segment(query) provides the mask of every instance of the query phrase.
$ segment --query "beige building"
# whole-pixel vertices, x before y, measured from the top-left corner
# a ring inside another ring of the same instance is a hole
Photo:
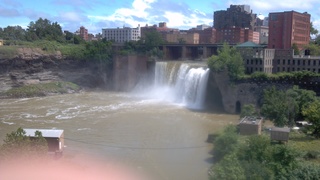
[[[0,40],[0,46],[3,46],[4,44],[4,42],[1,38]]]
[[[269,28],[270,27],[264,26],[257,26],[259,27],[255,27],[255,31],[259,33],[259,43],[257,44],[268,44]]]
[[[259,45],[249,41],[236,46],[236,47],[240,52],[244,61],[245,66],[246,70],[246,73],[249,74],[256,72],[256,71],[263,72],[270,74],[273,72],[273,62],[275,55],[275,49],[268,49],[264,47],[266,46]]]
[[[168,43],[172,43],[189,44],[199,44],[199,40],[200,38],[199,33],[193,33],[179,32],[175,32],[173,33],[169,33],[165,34],[165,41],[167,41]]]
[[[262,124],[263,119],[261,118],[251,117],[245,116],[245,117],[241,119],[240,123],[238,124],[239,130],[239,134],[242,135],[259,135],[261,134]]]

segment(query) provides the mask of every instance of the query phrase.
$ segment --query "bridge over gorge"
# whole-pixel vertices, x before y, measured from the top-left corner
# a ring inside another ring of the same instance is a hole
[[[218,48],[223,46],[223,44],[166,44],[159,46],[159,49],[163,51],[164,54],[163,59],[168,60],[193,60],[204,59],[212,56],[213,55],[217,55],[218,49]],[[113,44],[113,48],[119,50],[125,46],[122,44]]]
[[[223,44],[165,44],[161,46],[160,45],[160,50],[162,50],[164,54],[164,59],[171,60],[185,60],[190,59],[188,60],[204,59],[217,54],[218,48],[223,46]]]

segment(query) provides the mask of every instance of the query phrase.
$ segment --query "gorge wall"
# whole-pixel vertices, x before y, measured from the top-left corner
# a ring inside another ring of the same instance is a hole
[[[111,80],[111,72],[106,65],[96,62],[73,60],[68,60],[63,57],[59,51],[49,54],[44,52],[38,48],[19,48],[18,53],[14,58],[8,59],[0,58],[0,93],[13,87],[17,87],[25,85],[43,83],[58,81],[67,81],[75,83],[84,88],[111,88],[110,82]]]

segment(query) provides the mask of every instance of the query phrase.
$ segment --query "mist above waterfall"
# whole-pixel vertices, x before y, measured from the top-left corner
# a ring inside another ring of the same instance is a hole
[[[142,96],[145,96],[149,98],[167,101],[185,106],[192,109],[204,109],[204,104],[209,74],[209,68],[201,64],[181,62],[156,62],[155,68],[154,83],[147,85],[139,86],[139,90],[136,90],[136,92],[140,92]]]

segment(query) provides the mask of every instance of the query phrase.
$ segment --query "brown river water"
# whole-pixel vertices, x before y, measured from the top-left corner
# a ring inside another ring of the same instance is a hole
[[[77,157],[86,156],[98,157],[105,160],[111,159],[151,175],[152,179],[167,180],[208,180],[208,170],[212,163],[212,144],[206,142],[208,134],[220,131],[225,125],[238,122],[238,115],[230,115],[219,113],[199,111],[188,109],[184,103],[177,103],[163,99],[129,93],[95,91],[80,93],[21,99],[0,99],[0,139],[4,139],[6,134],[17,129],[18,127],[27,128],[63,129],[65,136],[64,158],[71,159],[77,159]]]

